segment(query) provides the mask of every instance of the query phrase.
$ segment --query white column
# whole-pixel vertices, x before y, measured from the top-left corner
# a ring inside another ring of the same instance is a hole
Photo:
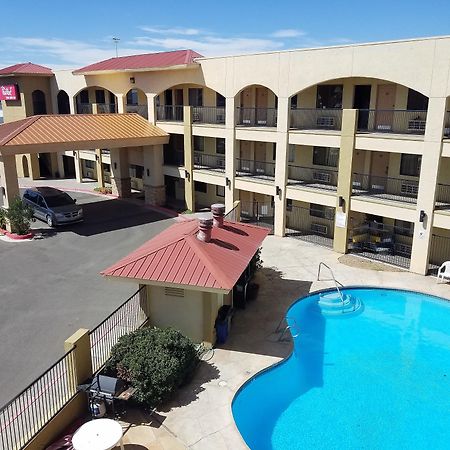
[[[122,114],[126,112],[126,96],[122,94],[116,94],[117,106],[117,112],[120,114]]]
[[[225,126],[226,130],[225,145],[225,174],[228,185],[225,186],[225,200],[226,212],[229,212],[234,206],[234,202],[237,198],[237,192],[235,188],[235,183],[237,148],[235,136],[236,110],[235,99],[234,97],[226,97],[226,109]]]
[[[80,151],[75,151],[74,154],[75,170],[76,180],[78,183],[82,183],[83,181],[82,167],[82,163]]]
[[[148,121],[153,124],[155,124],[156,120],[156,99],[157,95],[152,93],[151,94],[147,93],[146,93],[148,113]]]

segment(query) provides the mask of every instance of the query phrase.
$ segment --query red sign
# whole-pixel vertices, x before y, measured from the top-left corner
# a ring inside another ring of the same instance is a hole
[[[17,85],[12,84],[14,85],[4,85],[0,86],[0,100],[18,100],[18,92]]]

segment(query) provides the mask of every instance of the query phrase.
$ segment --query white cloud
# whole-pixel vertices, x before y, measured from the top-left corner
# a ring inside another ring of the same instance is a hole
[[[271,36],[277,38],[293,38],[303,36],[307,35],[306,34],[305,32],[300,30],[294,29],[281,29],[272,33]]]
[[[199,29],[191,28],[183,28],[181,27],[171,28],[153,27],[143,26],[139,28],[146,32],[154,34],[164,34],[179,35],[192,36],[201,34],[201,31]]]

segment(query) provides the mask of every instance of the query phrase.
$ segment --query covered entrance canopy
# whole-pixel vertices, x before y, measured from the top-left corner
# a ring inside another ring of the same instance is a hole
[[[0,125],[0,181],[2,188],[1,199],[6,207],[19,192],[15,156],[22,154],[57,152],[71,150],[83,150],[108,148],[111,152],[111,162],[113,191],[120,197],[130,196],[131,190],[127,149],[138,147],[144,151],[144,184],[147,203],[160,204],[164,202],[164,181],[162,173],[163,145],[169,141],[169,135],[137,114],[100,114],[98,115],[50,115],[32,116],[25,119]]]

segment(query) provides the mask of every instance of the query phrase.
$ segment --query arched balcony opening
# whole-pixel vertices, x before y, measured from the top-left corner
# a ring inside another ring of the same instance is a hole
[[[43,115],[47,114],[46,100],[45,93],[40,90],[36,90],[32,92],[32,94],[33,114],[36,115]]]
[[[136,113],[140,115],[146,119],[148,119],[148,109],[147,98],[145,94],[142,90],[137,88],[133,88],[128,91],[126,95],[126,113]]]
[[[290,129],[309,130],[340,131],[342,124],[342,109],[358,109],[358,121],[357,126],[358,132],[368,133],[424,134],[428,107],[428,97],[413,89],[396,83],[380,79],[360,78],[348,78],[327,81],[310,87],[294,94],[290,99]]]
[[[117,113],[117,99],[115,95],[107,89],[97,86],[91,86],[80,91],[75,97],[76,107],[76,111],[78,114],[107,113]]]
[[[58,114],[70,114],[70,102],[68,94],[63,90],[59,91],[57,96]]]
[[[168,88],[157,96],[156,101],[156,106],[157,120],[162,121],[179,122],[183,121],[183,106],[192,106],[193,124],[206,124],[225,125],[225,97],[213,90],[204,86],[191,84],[185,85],[178,85]]]
[[[254,127],[276,127],[277,123],[277,116],[278,98],[269,88],[259,85],[252,85],[246,87],[239,92],[236,97],[237,103],[237,126]]]

